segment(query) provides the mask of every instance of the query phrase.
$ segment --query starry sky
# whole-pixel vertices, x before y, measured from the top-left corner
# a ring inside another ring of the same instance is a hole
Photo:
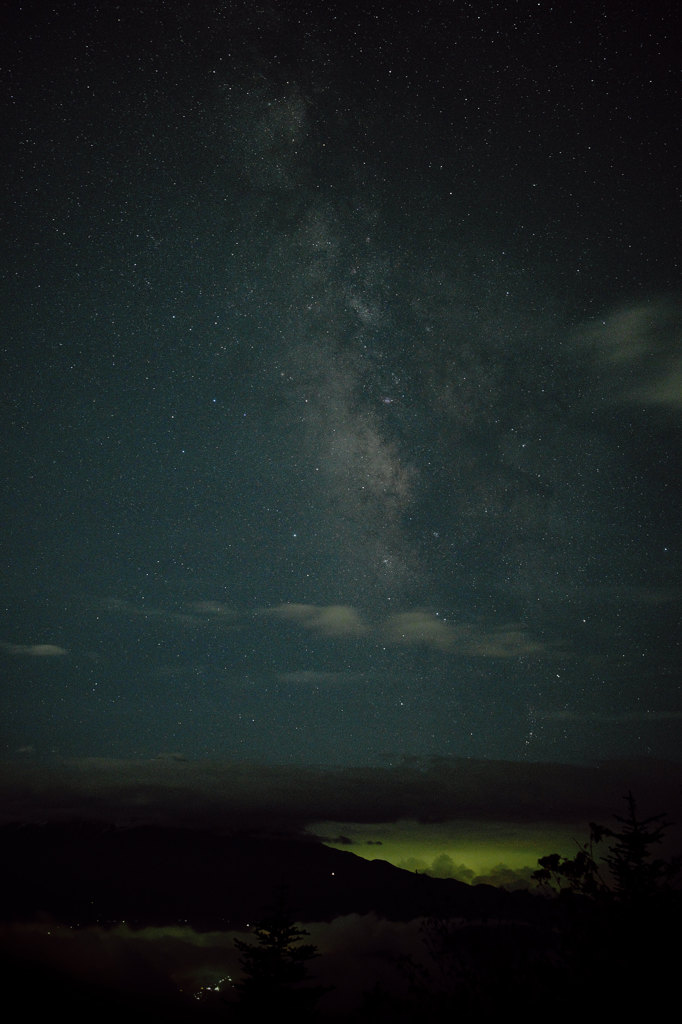
[[[408,755],[592,763],[604,758],[677,757],[680,737],[680,443],[682,439],[682,293],[679,272],[679,49],[672,4],[429,2],[76,2],[6,5],[2,30],[2,362],[0,406],[4,497],[0,511],[2,755],[5,759],[181,757],[325,765],[382,765]]]

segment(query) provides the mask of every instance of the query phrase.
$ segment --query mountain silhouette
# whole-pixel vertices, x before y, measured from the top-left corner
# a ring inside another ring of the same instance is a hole
[[[42,914],[72,925],[127,923],[134,927],[188,924],[200,930],[242,928],[267,907],[274,891],[286,887],[292,909],[299,921],[328,921],[342,914],[371,912],[395,921],[436,914],[472,919],[484,917],[535,918],[544,902],[527,893],[511,893],[486,885],[471,886],[452,879],[438,879],[405,871],[380,860],[367,861],[351,852],[334,850],[311,838],[249,835],[220,835],[213,832],[160,826],[118,827],[89,822],[7,825],[0,829],[0,871],[13,882],[6,890],[0,916],[5,921],[26,920]]]

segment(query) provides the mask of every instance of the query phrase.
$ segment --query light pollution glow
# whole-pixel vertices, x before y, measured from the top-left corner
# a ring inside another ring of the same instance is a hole
[[[577,843],[588,837],[588,826],[546,825],[539,823],[524,823],[465,821],[434,823],[423,823],[411,820],[379,823],[319,822],[309,829],[331,848],[348,851],[367,860],[382,860],[406,870],[424,872],[440,877],[453,877],[466,882],[491,881],[498,885],[528,877],[537,867],[538,858],[555,852],[571,857],[577,850]]]

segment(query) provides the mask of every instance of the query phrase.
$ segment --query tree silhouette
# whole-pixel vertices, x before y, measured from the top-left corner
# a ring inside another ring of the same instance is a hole
[[[278,906],[251,931],[256,941],[233,940],[239,952],[243,976],[236,986],[242,1008],[256,1019],[265,1019],[265,1015],[275,1010],[279,1016],[288,1009],[300,1020],[309,1017],[317,1000],[325,989],[307,984],[309,962],[319,955],[316,946],[302,941],[310,934],[297,925],[281,899]]]
[[[678,856],[670,860],[654,857],[652,848],[660,844],[671,824],[664,813],[642,819],[638,817],[635,799],[630,791],[626,796],[627,812],[624,816],[614,816],[620,827],[615,828],[591,822],[589,842],[581,844],[575,858],[565,858],[558,854],[551,854],[539,859],[539,869],[531,876],[542,885],[548,886],[560,893],[566,891],[595,899],[633,903],[651,899],[662,891],[667,891],[682,866],[682,858]],[[595,848],[606,839],[611,840],[606,852],[598,861]]]
[[[663,1005],[676,991],[678,951],[671,938],[676,932],[681,907],[680,892],[672,884],[682,865],[681,856],[666,860],[654,855],[671,824],[664,813],[640,819],[632,792],[626,795],[626,813],[615,817],[616,827],[590,823],[590,836],[572,859],[553,854],[539,859],[539,868],[532,877],[560,895],[562,954],[556,985],[561,990],[561,972],[576,1013],[588,1005],[592,1016],[626,1017],[631,1020],[651,1015],[652,1000]],[[606,851],[599,857],[595,849],[606,841]]]

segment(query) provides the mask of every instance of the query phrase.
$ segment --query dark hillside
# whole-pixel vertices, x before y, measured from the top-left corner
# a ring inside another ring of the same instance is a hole
[[[207,832],[150,826],[122,828],[76,822],[44,825],[5,826],[0,833],[0,869],[6,882],[1,914],[4,921],[25,920],[45,913],[63,922],[78,925],[125,921],[135,926],[187,923],[201,929],[239,928],[256,917],[280,887],[286,887],[288,899],[299,921],[328,920],[343,914],[374,912],[391,920],[405,920],[432,914],[469,918],[534,916],[542,910],[542,901],[525,893],[511,894],[489,886],[470,887],[460,882],[412,874],[379,860],[368,862],[349,852],[333,850],[313,840],[243,836],[222,836]]]

